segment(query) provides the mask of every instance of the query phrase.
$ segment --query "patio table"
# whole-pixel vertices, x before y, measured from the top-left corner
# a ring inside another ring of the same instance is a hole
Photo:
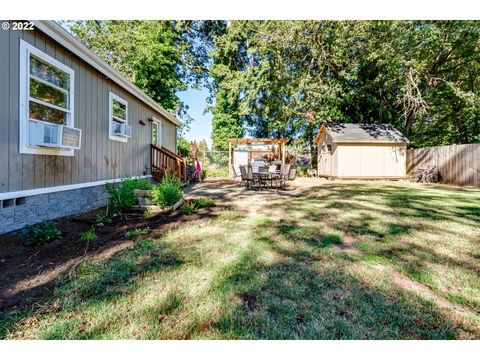
[[[261,171],[254,173],[254,177],[255,176],[259,177],[261,181],[266,183],[267,185],[268,183],[269,180],[270,182],[270,188],[273,188],[273,181],[279,176],[281,172],[279,171],[272,172],[264,171]]]

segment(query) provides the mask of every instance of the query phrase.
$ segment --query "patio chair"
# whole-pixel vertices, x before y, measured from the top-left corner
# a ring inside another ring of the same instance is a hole
[[[281,174],[283,174],[287,175],[289,171],[291,164],[281,164],[280,169]]]
[[[290,164],[282,164],[279,176],[277,180],[277,182],[284,190],[286,183],[286,182],[289,177],[290,169],[292,165]]]
[[[289,169],[287,181],[291,181],[295,180],[296,176],[297,169],[297,165],[291,165]]]
[[[245,184],[244,185],[248,187],[248,177],[247,170],[245,165],[240,165],[239,168],[240,168],[241,176],[241,182]]]
[[[254,187],[255,186],[261,187],[262,183],[260,178],[256,176],[255,175],[253,171],[253,167],[252,165],[248,165],[246,169],[247,188],[249,189]]]
[[[234,181],[239,177],[241,178],[241,173],[240,175],[238,174],[237,173],[234,166],[232,165],[231,164],[232,178],[232,182],[236,182]],[[243,183],[243,179],[241,179],[241,183],[242,181]]]

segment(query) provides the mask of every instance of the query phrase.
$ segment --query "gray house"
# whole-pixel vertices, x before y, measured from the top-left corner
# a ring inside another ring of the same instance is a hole
[[[150,176],[159,177],[168,167],[183,176],[182,161],[176,154],[177,128],[182,123],[53,21],[34,21],[34,30],[0,30],[0,234],[37,222],[82,212],[102,206],[106,203],[105,184],[126,177]]]

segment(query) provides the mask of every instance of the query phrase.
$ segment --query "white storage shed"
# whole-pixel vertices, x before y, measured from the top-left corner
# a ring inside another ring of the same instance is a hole
[[[331,123],[322,126],[315,140],[315,144],[318,148],[318,176],[324,177],[347,178],[390,179],[400,179],[406,176],[406,147],[409,141],[405,136],[391,125],[387,124],[361,124]]]

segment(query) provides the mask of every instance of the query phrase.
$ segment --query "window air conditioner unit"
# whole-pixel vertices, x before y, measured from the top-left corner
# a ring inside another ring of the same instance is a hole
[[[121,123],[115,123],[114,129],[113,130],[113,134],[117,136],[130,137],[131,137],[132,129],[133,128],[129,125],[128,125]]]
[[[38,146],[55,148],[76,149],[80,149],[81,143],[81,130],[57,124],[34,120],[29,120],[29,144],[32,146]]]

